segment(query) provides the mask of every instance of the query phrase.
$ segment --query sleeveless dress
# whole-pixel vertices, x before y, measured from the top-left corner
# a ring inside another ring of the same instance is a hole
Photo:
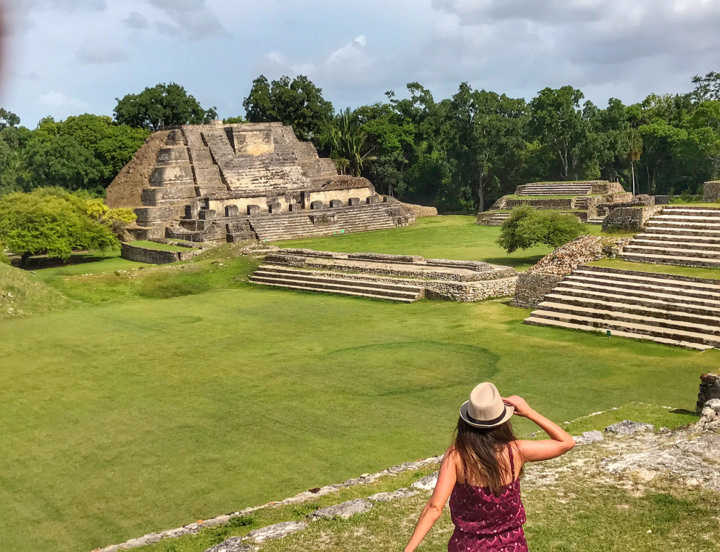
[[[526,520],[525,510],[521,500],[519,480],[514,478],[511,483],[502,487],[499,496],[495,496],[487,487],[474,486],[463,483],[456,483],[449,501],[452,520],[455,526],[455,530],[448,544],[448,552],[529,552],[522,527]],[[513,478],[515,473],[511,446],[508,444],[509,459]]]

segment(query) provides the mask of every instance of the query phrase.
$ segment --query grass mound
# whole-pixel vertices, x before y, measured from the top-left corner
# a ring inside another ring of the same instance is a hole
[[[0,262],[0,319],[16,318],[28,315],[48,312],[65,307],[69,304],[69,300],[59,292],[38,279],[34,274]]]

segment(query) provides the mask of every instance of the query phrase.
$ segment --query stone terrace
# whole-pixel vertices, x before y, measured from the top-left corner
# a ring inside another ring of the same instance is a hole
[[[339,253],[301,249],[280,249],[267,254],[264,262],[250,278],[251,283],[292,289],[349,295],[403,302],[413,302],[423,297],[428,297],[467,302],[483,300],[492,297],[508,296],[514,292],[517,274],[512,268],[497,266],[482,262],[427,259],[417,256],[388,255],[368,253]]]
[[[720,269],[720,208],[681,206],[665,206],[660,213],[649,218],[642,233],[636,234],[630,243],[623,249],[622,258],[630,261],[689,266],[716,267]]]
[[[594,267],[582,266],[558,283],[524,322],[530,324],[607,333],[616,336],[647,340],[701,350],[720,347],[720,280],[713,280]]]
[[[560,181],[558,182],[536,182],[518,186],[514,195],[504,196],[496,201],[494,205],[487,211],[479,213],[477,217],[478,224],[492,226],[500,226],[510,215],[510,211],[514,208],[522,206],[529,206],[536,209],[555,210],[575,215],[584,222],[600,224],[608,213],[606,209],[598,210],[598,206],[626,202],[632,200],[632,194],[625,191],[618,182],[598,181]]]

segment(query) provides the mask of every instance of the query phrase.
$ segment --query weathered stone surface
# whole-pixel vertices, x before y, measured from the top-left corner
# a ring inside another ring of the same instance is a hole
[[[631,435],[639,432],[654,431],[654,426],[651,424],[636,422],[629,420],[623,420],[623,421],[610,425],[605,428],[605,432],[621,435]]]
[[[709,181],[704,183],[703,193],[703,197],[704,201],[712,202],[716,202],[720,201],[720,180],[718,181]]]
[[[421,490],[430,490],[434,489],[437,482],[438,476],[438,472],[433,473],[420,479],[412,484],[413,488]]]
[[[252,552],[255,548],[247,543],[243,537],[233,537],[217,545],[205,550],[205,552]]]
[[[316,510],[309,516],[313,519],[326,519],[337,518],[348,519],[353,516],[368,511],[372,508],[372,503],[367,499],[362,499],[358,498],[334,505]]]
[[[278,539],[307,528],[307,522],[299,521],[280,522],[279,523],[251,531],[246,537],[247,540],[257,543],[261,543],[273,539]]]
[[[585,445],[604,440],[604,436],[602,432],[597,430],[590,431],[584,432],[579,436],[574,437],[576,445]]]
[[[564,277],[555,274],[533,273],[527,272],[520,273],[516,284],[515,293],[513,304],[517,306],[528,308],[534,308],[542,301],[544,296],[552,290]]]
[[[720,375],[707,373],[700,376],[701,381],[696,406],[697,413],[701,411],[705,405],[706,402],[712,399],[720,399]]]
[[[652,205],[648,205],[641,203],[622,204],[618,206],[609,205],[609,213],[603,221],[603,231],[615,231],[619,230],[630,231],[640,231],[651,216],[657,214],[662,208],[662,206],[655,206],[653,198]]]
[[[701,413],[701,418],[696,426],[702,431],[709,431],[720,432],[720,399],[711,399],[705,403]]]
[[[402,488],[395,491],[387,492],[383,492],[377,493],[368,497],[368,500],[375,502],[388,502],[399,499],[408,498],[416,495],[419,491],[406,488]]]

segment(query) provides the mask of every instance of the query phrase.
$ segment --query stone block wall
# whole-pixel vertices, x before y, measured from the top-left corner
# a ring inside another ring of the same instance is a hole
[[[189,248],[185,251],[172,251],[156,250],[135,246],[128,243],[121,243],[121,257],[133,261],[154,264],[167,264],[187,260],[199,254],[202,250]]]
[[[720,180],[718,181],[709,181],[704,183],[704,190],[703,197],[704,201],[713,202],[720,202]]]
[[[720,399],[720,375],[707,373],[700,376],[701,382],[699,389],[698,397],[696,407],[697,413],[701,412],[706,402],[713,399]]]
[[[504,201],[504,209],[513,209],[513,208],[527,205],[538,209],[567,210],[573,209],[573,199],[569,198],[567,199],[535,199],[529,200],[509,199]]]
[[[448,280],[433,280],[424,282],[426,297],[431,298],[449,300],[461,302],[475,302],[493,298],[512,296],[516,290],[517,277],[467,282],[463,282]]]
[[[543,299],[544,295],[550,292],[564,277],[556,274],[534,273],[530,273],[526,272],[520,274],[518,278],[515,293],[515,298],[513,303],[517,306],[529,308],[535,308]]]
[[[652,205],[649,206],[641,205],[635,206],[625,206],[612,208],[607,216],[604,220],[602,225],[603,231],[621,230],[634,231],[640,231],[650,217],[661,211],[663,207]]]

